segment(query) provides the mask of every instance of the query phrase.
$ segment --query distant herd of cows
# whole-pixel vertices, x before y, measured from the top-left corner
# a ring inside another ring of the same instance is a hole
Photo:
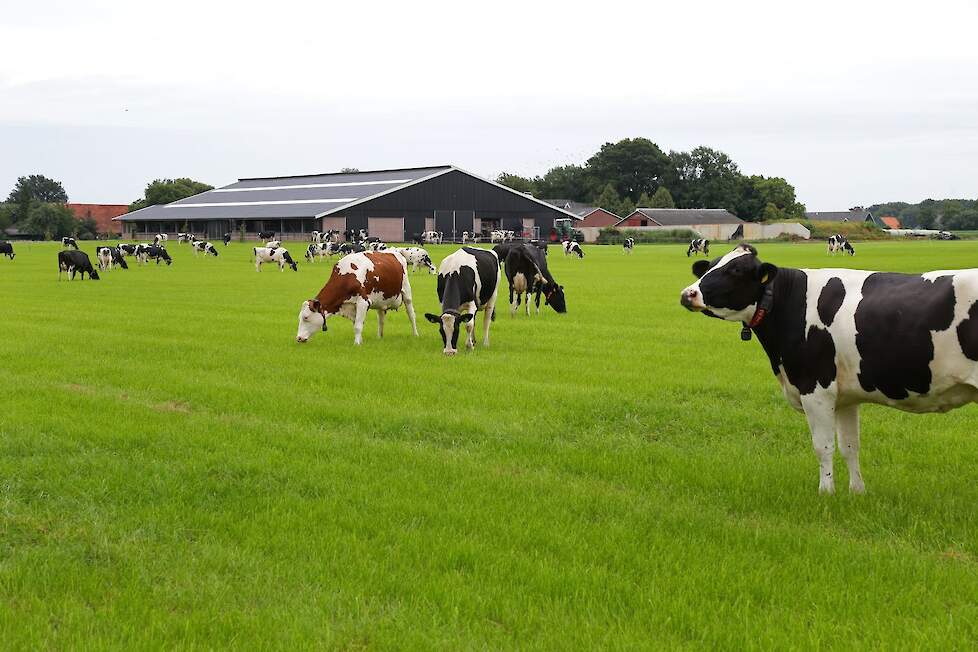
[[[744,243],[716,260],[697,259],[691,268],[696,281],[680,293],[680,305],[710,317],[740,323],[742,340],[759,339],[788,403],[806,415],[819,465],[819,492],[834,492],[833,459],[836,442],[848,466],[850,491],[865,491],[859,463],[859,405],[872,402],[911,412],[943,412],[978,400],[978,269],[905,274],[842,269],[788,269],[759,260],[756,249]],[[382,338],[386,313],[404,306],[414,335],[418,334],[408,269],[424,268],[437,275],[438,312],[423,315],[439,329],[445,355],[456,355],[463,326],[465,348],[475,348],[475,316],[483,312],[483,346],[488,346],[503,268],[508,284],[511,315],[523,304],[528,315],[532,296],[539,313],[541,298],[559,314],[568,311],[564,289],[548,269],[546,242],[521,242],[502,232],[490,250],[464,244],[441,261],[437,271],[423,244],[442,240],[436,232],[420,234],[414,247],[391,247],[363,232],[347,233],[348,241],[341,244],[328,232],[315,234],[304,255],[311,261],[336,254],[341,255],[324,287],[300,305],[296,342],[305,343],[317,332],[326,331],[329,319],[339,314],[354,322],[354,344],[361,344],[365,317],[371,309],[378,314],[378,336]],[[133,257],[141,264],[173,261],[166,250],[167,234],[158,234],[152,244],[123,244],[96,248],[98,268],[127,267],[126,258]],[[59,271],[98,279],[98,271],[73,239],[65,238],[58,254]],[[254,248],[256,270],[265,262],[297,270],[297,265],[273,233],[261,233],[264,246]],[[195,254],[219,255],[213,244],[182,233],[177,238],[191,246]],[[853,246],[841,235],[828,239],[828,252],[855,254]],[[709,254],[709,240],[692,240],[686,255]],[[565,254],[585,257],[579,243],[565,240],[561,245]],[[0,243],[0,254],[15,257],[11,243]],[[623,251],[630,254],[636,242],[626,239]]]

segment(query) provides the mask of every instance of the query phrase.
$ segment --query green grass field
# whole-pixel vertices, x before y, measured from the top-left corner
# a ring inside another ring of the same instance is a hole
[[[0,259],[0,643],[4,649],[165,648],[367,649],[890,648],[968,649],[978,644],[978,407],[922,417],[871,406],[863,409],[862,463],[868,494],[847,495],[844,462],[837,460],[839,495],[817,496],[817,467],[804,418],[785,403],[759,344],[740,342],[738,326],[683,311],[677,297],[692,278],[684,245],[639,246],[629,258],[617,247],[587,247],[583,262],[551,250],[550,269],[567,290],[569,313],[510,318],[504,305],[492,330],[492,347],[446,359],[437,330],[421,314],[437,309],[434,275],[411,275],[422,337],[412,338],[404,311],[390,314],[382,342],[371,313],[360,349],[353,346],[351,322],[338,318],[306,345],[295,344],[297,308],[328,279],[328,264],[254,273],[250,244],[233,243],[216,259],[197,258],[174,241],[174,264],[107,272],[99,282],[57,282],[56,244],[16,244],[17,259]],[[978,242],[863,242],[855,258],[830,258],[819,245],[760,244],[761,258],[785,266],[845,266],[906,272],[978,266]],[[455,248],[430,247],[437,261]]]

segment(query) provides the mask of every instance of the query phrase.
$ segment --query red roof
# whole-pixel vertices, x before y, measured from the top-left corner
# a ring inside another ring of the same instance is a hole
[[[118,222],[112,222],[113,218],[127,213],[129,209],[128,205],[87,204],[73,203],[66,204],[72,211],[77,219],[86,219],[90,218],[95,220],[97,224],[97,230],[101,233],[122,233],[122,223]]]
[[[901,224],[899,218],[892,216],[884,216],[879,219],[889,228],[892,229],[901,229]]]

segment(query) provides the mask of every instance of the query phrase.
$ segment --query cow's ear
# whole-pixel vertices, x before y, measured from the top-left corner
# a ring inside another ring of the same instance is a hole
[[[762,263],[758,269],[758,278],[763,286],[765,285],[775,278],[778,272],[778,267],[770,263]]]
[[[459,317],[459,322],[461,323],[465,323],[472,320],[473,318],[473,314],[471,313],[465,313]]]
[[[317,299],[310,299],[309,302],[311,309],[315,311],[320,312],[321,310],[321,304],[319,300]]]
[[[696,261],[692,266],[692,272],[695,277],[700,278],[707,272],[711,265],[709,261],[701,259]]]
[[[429,322],[434,323],[441,323],[441,321],[440,317],[431,313],[425,313],[425,317]]]

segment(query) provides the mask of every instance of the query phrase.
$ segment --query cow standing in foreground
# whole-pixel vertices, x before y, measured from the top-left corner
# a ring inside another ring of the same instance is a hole
[[[566,301],[563,289],[549,272],[546,259],[540,250],[528,244],[520,244],[509,250],[505,263],[505,270],[509,285],[510,295],[511,315],[515,315],[519,307],[521,299],[525,299],[525,312],[529,314],[530,293],[535,293],[536,312],[539,313],[541,293],[545,298],[545,303],[559,313],[566,313]]]
[[[849,468],[849,491],[863,493],[864,485],[859,466],[859,404],[876,403],[911,412],[943,412],[978,400],[978,269],[907,274],[838,269],[791,269],[760,262],[753,246],[743,245],[713,262],[701,260],[692,265],[697,281],[682,292],[681,302],[687,309],[730,321],[743,322],[742,339],[756,333],[790,406],[805,413],[820,466],[819,492],[834,492],[833,458],[836,432],[841,452]]]
[[[319,330],[326,331],[328,318],[338,314],[354,321],[354,345],[362,345],[362,331],[367,311],[373,308],[378,313],[378,337],[382,339],[386,310],[396,310],[404,304],[414,335],[418,336],[411,288],[407,273],[406,261],[400,254],[391,251],[356,253],[345,256],[334,265],[330,278],[315,298],[304,301],[300,309],[296,342],[304,343]]]
[[[844,253],[851,255],[855,254],[854,249],[850,242],[842,235],[834,235],[829,237],[828,242],[828,253],[835,255],[834,254],[841,250]]]
[[[702,253],[707,257],[709,254],[709,240],[705,239],[693,239],[690,244],[687,251],[687,258],[694,254]]]
[[[484,310],[484,331],[483,346],[489,347],[489,333],[497,298],[499,279],[499,264],[497,255],[492,251],[470,247],[463,247],[441,261],[437,282],[437,292],[441,307],[441,316],[426,312],[425,317],[430,322],[439,325],[444,345],[443,354],[456,355],[460,324],[466,324],[466,347],[472,350],[475,346],[474,335],[474,319],[477,311]]]
[[[623,246],[623,250],[625,254],[631,254],[635,243],[634,238],[629,237],[624,239]]]
[[[14,259],[16,255],[13,250],[12,243],[3,240],[0,244],[0,255],[7,256],[10,260]]]
[[[62,272],[70,273],[70,279],[74,280],[76,273],[80,271],[82,281],[85,277],[85,273],[88,273],[90,280],[100,280],[99,274],[94,268],[87,253],[77,250],[63,250],[58,252],[59,278],[60,282]]]

